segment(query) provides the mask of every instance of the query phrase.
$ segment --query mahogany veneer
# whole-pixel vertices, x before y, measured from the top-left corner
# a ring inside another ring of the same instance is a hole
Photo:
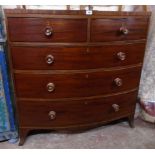
[[[50,47],[42,46],[44,47],[20,46],[15,46],[11,47],[13,63],[13,67],[18,70],[71,70],[88,69],[109,68],[118,66],[119,67],[130,65],[134,65],[142,62],[145,48],[145,43],[134,43],[136,44],[132,44],[110,45],[106,45],[91,47]],[[126,59],[122,61],[119,59],[118,54],[121,50],[125,53]],[[53,63],[49,64],[45,63],[47,60],[48,55],[52,55],[54,58]],[[21,55],[22,55],[23,59],[21,59]]]
[[[13,80],[16,106],[16,112],[19,124],[19,131],[20,141],[19,145],[23,145],[26,137],[30,130],[41,129],[68,130],[78,130],[90,128],[98,126],[108,122],[122,118],[128,118],[130,126],[133,127],[133,121],[143,60],[145,49],[150,13],[146,12],[107,12],[93,11],[93,15],[86,15],[85,11],[59,11],[37,10],[9,9],[5,10],[9,49],[9,59],[11,74]]]

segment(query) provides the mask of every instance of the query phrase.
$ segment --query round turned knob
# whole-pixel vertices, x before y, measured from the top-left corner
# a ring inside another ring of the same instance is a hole
[[[53,29],[51,27],[47,27],[46,29],[45,27],[45,36],[47,36],[47,37],[52,35],[53,33]]]
[[[46,58],[46,63],[48,64],[52,64],[54,61],[54,57],[51,55],[47,55]]]
[[[116,113],[117,112],[120,110],[120,106],[116,104],[113,104],[112,107]]]
[[[122,80],[123,79],[117,78],[115,79],[114,80],[114,81],[117,87],[118,85],[118,87],[122,86],[123,83]]]
[[[49,83],[48,82],[47,87],[48,92],[53,92],[55,88],[55,87],[54,83]]]
[[[126,54],[123,52],[118,52],[117,54],[117,58],[122,61],[126,59]]]
[[[50,111],[48,114],[51,120],[54,120],[56,117],[56,112],[54,111]]]
[[[120,28],[120,32],[125,35],[127,35],[129,32],[129,30],[125,27],[124,26]]]

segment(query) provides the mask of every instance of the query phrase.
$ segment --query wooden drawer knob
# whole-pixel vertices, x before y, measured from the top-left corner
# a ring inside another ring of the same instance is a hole
[[[53,92],[55,90],[55,86],[54,83],[49,83],[48,82],[47,87],[48,92]]]
[[[122,79],[118,78],[114,79],[114,81],[117,87],[118,85],[118,87],[122,86],[123,82]]]
[[[122,61],[126,59],[126,54],[123,52],[118,52],[117,54],[117,58]]]
[[[46,63],[50,65],[51,64],[54,62],[54,56],[50,55],[47,55],[46,58]]]
[[[50,111],[48,114],[51,120],[54,120],[56,117],[56,112],[54,111]]]
[[[126,35],[130,32],[129,31],[126,27],[122,26],[120,29],[120,32],[125,35]]]
[[[120,110],[120,106],[116,104],[113,104],[112,107],[116,113],[117,112]]]
[[[52,27],[46,27],[45,30],[44,34],[45,32],[45,36],[49,37],[50,36],[53,34],[53,30]]]

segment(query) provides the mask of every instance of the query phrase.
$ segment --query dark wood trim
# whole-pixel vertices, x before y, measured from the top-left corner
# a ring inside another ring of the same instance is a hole
[[[18,145],[21,146],[24,144],[26,137],[28,134],[30,130],[27,128],[21,128],[20,126],[19,130],[20,136],[20,140]]]
[[[134,114],[133,114],[129,116],[128,117],[129,126],[132,128],[136,127],[134,125]]]
[[[13,69],[13,72],[16,74],[67,74],[82,73],[89,73],[103,71],[111,71],[120,70],[134,68],[143,66],[142,65],[142,63],[139,63],[139,64],[127,66],[121,67],[104,68],[95,69],[79,70],[17,70]]]
[[[46,99],[36,98],[38,99],[34,98],[17,98],[18,101],[66,101],[81,100],[86,100],[84,99],[88,100],[91,99],[89,100],[94,99],[103,98],[115,96],[123,94],[127,94],[133,92],[135,92],[139,89],[137,88],[130,90],[117,93],[113,93],[104,95],[93,96],[87,97],[81,97],[67,98],[52,99]]]
[[[86,11],[84,10],[40,10],[24,9],[5,9],[4,11],[8,18],[9,17],[15,17],[19,16],[20,13],[20,17],[23,17],[24,13],[27,17],[39,16],[40,17],[45,15],[46,14],[47,16],[52,15],[82,15],[87,17],[88,16],[90,15],[86,15]],[[133,12],[117,11],[97,11],[93,10],[93,16],[92,14],[93,18],[95,16],[109,16],[107,17],[111,16],[115,17],[116,16],[145,16],[143,15],[148,16],[152,15],[151,14],[151,12]]]
[[[15,117],[15,121],[16,125],[18,125],[19,121],[19,116],[20,118],[19,114],[19,110],[18,105],[16,101],[17,101],[16,94],[15,83],[13,70],[13,66],[11,53],[10,44],[7,44],[7,48],[6,52],[7,52],[8,65],[10,80],[10,82],[12,90],[11,89],[12,93],[12,100],[13,98],[12,102],[14,107],[16,108],[14,108],[15,112],[14,110]],[[6,29],[8,32],[8,23],[7,18],[5,18]],[[6,36],[7,34],[7,40],[8,38],[7,42],[9,42],[9,36],[7,32]],[[17,126],[17,131],[18,129],[19,131],[19,126]]]
[[[146,43],[146,39],[142,39],[140,40],[136,40],[120,41],[104,42],[95,42],[89,43],[91,42],[87,43],[88,42],[80,43],[53,43],[37,42],[32,42],[34,43],[28,42],[10,42],[8,43],[12,46],[35,46],[40,47],[45,46],[49,47],[47,46],[98,46],[109,45],[113,45],[128,44],[142,43]]]
[[[55,18],[59,19],[57,18],[63,19],[61,18],[66,19],[85,19],[89,17],[94,18],[103,18],[103,16],[101,15],[96,16],[98,15],[90,15],[92,16],[88,15],[80,15],[82,16],[74,15],[40,15],[36,14],[32,15],[26,14],[21,15],[17,14],[11,15],[11,14],[6,16],[9,18],[11,17],[12,18],[24,17],[27,18]],[[131,16],[132,17],[134,16],[132,15],[116,15],[118,16],[109,15],[108,17],[106,14],[104,18],[109,18],[107,19],[111,18],[115,19],[120,18],[126,18]],[[135,15],[134,18],[141,18],[145,15]],[[149,18],[150,15],[146,16],[145,14],[146,18]]]

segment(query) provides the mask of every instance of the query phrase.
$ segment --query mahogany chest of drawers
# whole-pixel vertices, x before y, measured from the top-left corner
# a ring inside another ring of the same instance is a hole
[[[133,127],[133,121],[142,66],[145,49],[150,13],[142,12],[137,13],[131,12],[105,12],[93,11],[93,15],[86,15],[85,11],[69,11],[25,10],[14,9],[16,10],[5,10],[9,50],[8,54],[9,56],[10,68],[14,86],[16,109],[19,127],[20,145],[22,145],[29,131],[38,129],[69,130],[78,130],[85,129],[101,125],[104,123],[123,118],[128,118],[130,126]]]

